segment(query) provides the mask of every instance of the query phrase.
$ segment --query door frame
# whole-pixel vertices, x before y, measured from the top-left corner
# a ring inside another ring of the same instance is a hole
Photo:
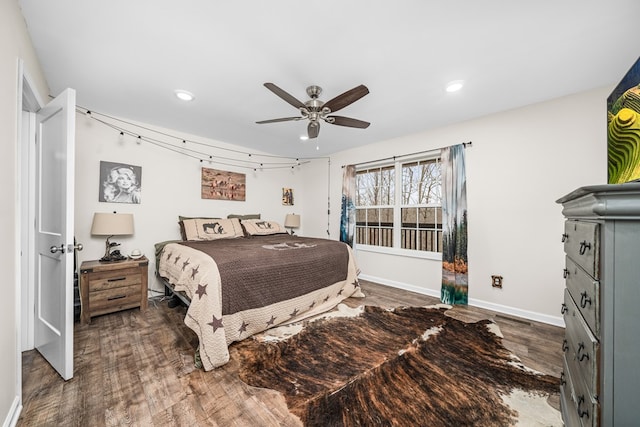
[[[17,413],[21,412],[22,402],[22,351],[34,349],[34,330],[35,308],[34,298],[35,288],[34,272],[35,254],[35,135],[35,112],[43,107],[45,103],[37,91],[36,86],[24,67],[24,62],[19,57],[17,66],[18,70],[16,124],[16,154],[17,176],[16,182],[18,201],[15,214],[16,228],[15,232],[16,274],[15,292],[16,298],[16,332],[17,336],[16,353],[16,391],[18,402]]]

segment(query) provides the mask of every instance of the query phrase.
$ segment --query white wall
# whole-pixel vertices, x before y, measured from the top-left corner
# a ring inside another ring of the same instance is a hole
[[[315,170],[324,171],[325,177],[328,173],[327,160],[319,160],[298,166],[279,169],[268,169],[268,163],[282,162],[282,159],[265,158],[259,159],[254,155],[252,159],[264,163],[265,167],[258,171],[213,163],[204,162],[158,147],[143,140],[139,145],[131,135],[120,138],[119,132],[79,112],[76,118],[76,184],[75,228],[76,237],[85,247],[79,254],[80,261],[98,259],[104,254],[105,237],[91,236],[90,231],[94,212],[105,212],[134,213],[135,235],[128,237],[113,237],[113,241],[121,243],[120,249],[123,254],[128,254],[133,248],[140,248],[150,260],[150,272],[155,272],[154,244],[166,240],[179,239],[178,215],[193,216],[225,216],[231,213],[260,213],[263,219],[273,220],[283,224],[286,213],[300,213],[302,221],[299,233],[318,233],[317,225],[305,217],[304,205],[315,205],[309,199],[315,196],[304,192],[302,185]],[[100,161],[121,162],[142,167],[142,204],[107,203],[98,201],[100,181],[99,171]],[[202,166],[246,174],[246,201],[229,201],[202,199],[200,194],[201,170]],[[186,139],[239,150],[243,148],[145,124],[142,126]],[[294,206],[282,206],[282,188],[294,188]],[[140,128],[124,125],[135,133],[139,133],[148,138],[171,140]],[[162,287],[151,273],[149,288],[161,291]],[[318,183],[326,206],[327,190],[326,180]],[[217,154],[237,158],[248,157],[218,150]],[[215,152],[206,148],[186,143],[202,151]],[[105,119],[94,112],[94,118]]]
[[[342,165],[361,162],[472,141],[472,146],[466,149],[469,238],[469,303],[556,324],[563,324],[559,313],[564,285],[562,274],[564,263],[563,249],[560,240],[563,229],[562,209],[554,201],[580,186],[606,183],[606,100],[611,88],[594,90],[493,115],[479,119],[342,152],[332,157],[332,174],[331,197],[333,206],[332,223],[339,221]],[[440,261],[401,257],[358,251],[357,258],[364,276],[400,287],[440,296]],[[503,275],[503,289],[491,287],[491,275]],[[338,228],[333,226],[332,235],[337,236]]]
[[[18,319],[20,279],[19,267],[20,259],[19,240],[20,220],[19,216],[20,196],[18,189],[19,165],[19,152],[18,103],[22,96],[18,89],[18,59],[24,61],[24,67],[40,96],[44,98],[48,93],[48,89],[29,37],[17,2],[12,0],[2,0],[0,4],[0,115],[2,122],[0,129],[0,141],[2,153],[0,164],[0,179],[3,183],[0,195],[0,234],[3,243],[0,247],[0,268],[3,278],[1,286],[4,304],[0,313],[0,354],[0,365],[2,369],[0,376],[0,423],[7,426],[15,422],[21,405],[21,365],[18,341],[20,323]]]

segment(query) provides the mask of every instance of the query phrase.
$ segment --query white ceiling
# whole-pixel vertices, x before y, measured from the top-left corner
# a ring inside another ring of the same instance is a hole
[[[330,0],[311,2],[295,0],[240,0],[234,1],[176,0],[18,0],[53,96],[68,87],[76,89],[78,105],[95,111],[292,158],[323,155],[594,88],[616,84],[640,54],[639,44],[640,0],[470,0],[448,1],[414,0]],[[270,81],[302,101],[308,100],[304,89],[311,84],[322,86],[324,101],[363,83],[371,93],[342,110],[338,114],[372,122],[367,130],[323,124],[318,139],[302,143],[298,137],[306,132],[305,121],[262,124],[255,121],[298,115],[296,109],[262,86]],[[444,91],[447,81],[465,79],[463,91],[451,94]],[[174,97],[175,88],[193,92],[197,99],[187,104]]]

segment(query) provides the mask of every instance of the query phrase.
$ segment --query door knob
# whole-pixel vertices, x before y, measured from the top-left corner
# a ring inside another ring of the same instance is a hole
[[[50,252],[55,254],[57,252],[65,253],[65,250],[64,245],[60,245],[59,247],[55,246],[51,246],[50,248]]]
[[[81,251],[83,250],[83,244],[79,243],[78,243],[74,245],[70,244],[68,245],[67,250],[70,252],[74,250]]]

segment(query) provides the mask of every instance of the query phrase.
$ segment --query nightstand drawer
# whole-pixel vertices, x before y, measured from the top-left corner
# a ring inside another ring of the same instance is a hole
[[[119,287],[128,286],[134,284],[140,284],[142,281],[142,276],[138,268],[128,269],[119,270],[116,275],[112,272],[95,273],[90,277],[89,284],[89,291],[93,292]]]
[[[132,285],[119,287],[90,293],[89,298],[89,302],[92,316],[118,311],[130,308],[139,307],[141,304],[140,284],[134,284]]]

